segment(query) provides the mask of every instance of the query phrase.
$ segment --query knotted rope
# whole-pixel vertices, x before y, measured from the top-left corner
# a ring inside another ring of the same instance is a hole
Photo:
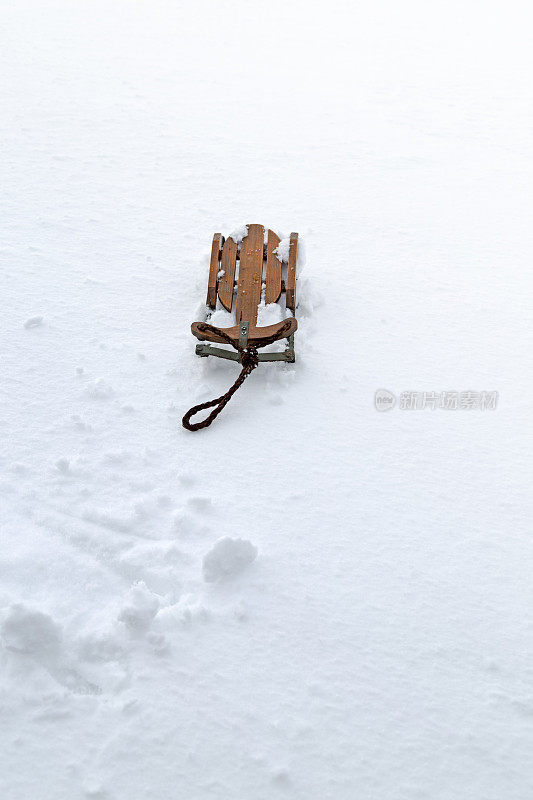
[[[220,337],[238,351],[240,355],[240,362],[242,366],[241,372],[237,379],[224,395],[207,402],[193,406],[184,416],[182,420],[183,427],[190,431],[196,431],[208,427],[221,412],[234,394],[259,363],[257,349],[272,343],[280,338],[284,338],[283,334],[288,332],[292,325],[291,319],[287,319],[284,324],[275,334],[260,338],[255,345],[249,345],[243,348],[239,343],[230,337],[224,330],[205,323],[198,323],[197,330],[203,333],[209,332]],[[215,407],[203,421],[191,424],[190,419],[197,413],[213,406]]]

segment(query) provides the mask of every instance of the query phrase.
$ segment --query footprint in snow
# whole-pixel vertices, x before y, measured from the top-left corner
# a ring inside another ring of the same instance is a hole
[[[191,487],[197,482],[197,478],[191,473],[185,472],[178,475],[178,479],[181,485],[185,487]]]
[[[80,431],[90,431],[92,430],[91,426],[83,421],[79,415],[73,414],[70,418],[75,428]]]
[[[290,777],[288,770],[284,769],[280,769],[274,771],[271,779],[273,784],[277,785],[281,788],[288,788],[291,782]]]
[[[210,529],[205,525],[200,524],[195,518],[187,514],[179,512],[174,517],[174,529],[178,537],[182,539],[200,538],[206,536],[210,533]]]
[[[198,513],[202,514],[206,514],[212,512],[212,502],[210,498],[205,496],[196,496],[188,498],[187,503],[188,507]]]
[[[112,397],[114,393],[113,388],[100,377],[89,383],[85,388],[85,393],[89,398],[101,400],[102,399],[108,399]]]

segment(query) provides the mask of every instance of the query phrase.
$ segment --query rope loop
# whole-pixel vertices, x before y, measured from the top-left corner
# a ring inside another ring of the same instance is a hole
[[[240,354],[241,372],[237,379],[224,395],[207,402],[193,406],[182,418],[182,426],[192,432],[208,427],[221,412],[234,394],[244,381],[259,364],[257,348],[265,346],[283,337],[283,332],[289,330],[291,323],[288,319],[285,324],[275,335],[261,339],[260,344],[242,347],[229,336],[224,330],[205,323],[200,323],[196,326],[201,333],[211,333],[217,335],[237,350]],[[201,411],[213,407],[213,411],[203,420],[195,423],[191,423],[191,418]]]

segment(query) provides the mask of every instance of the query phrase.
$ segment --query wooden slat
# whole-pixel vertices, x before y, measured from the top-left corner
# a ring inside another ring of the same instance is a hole
[[[208,283],[208,288],[206,304],[209,308],[214,309],[216,308],[217,281],[218,280],[217,276],[219,269],[220,250],[223,242],[223,238],[221,233],[215,233],[213,238]]]
[[[265,304],[277,302],[281,293],[281,285],[282,263],[273,251],[280,244],[280,238],[269,228],[268,235],[266,261],[266,279]]]
[[[242,240],[240,254],[239,275],[237,291],[235,315],[237,324],[243,320],[249,321],[251,325],[255,325],[257,318],[257,308],[261,298],[261,286],[263,259],[264,230],[262,225],[253,224],[248,227],[248,235]]]
[[[296,272],[298,233],[293,232],[290,236],[290,241],[286,285],[286,306],[295,314],[295,294]]]
[[[220,268],[225,274],[219,278],[218,285],[218,296],[223,306],[229,311],[231,310],[233,299],[234,280],[236,264],[237,244],[232,238],[228,238],[225,242],[223,247]]]

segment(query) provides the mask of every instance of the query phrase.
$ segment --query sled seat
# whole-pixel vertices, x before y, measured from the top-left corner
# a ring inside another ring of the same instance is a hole
[[[211,254],[206,304],[211,310],[216,310],[217,298],[226,310],[235,312],[236,325],[222,329],[227,336],[244,347],[248,345],[261,346],[265,337],[272,341],[286,337],[288,343],[284,353],[261,353],[260,361],[275,360],[294,361],[294,333],[297,329],[295,293],[298,233],[291,233],[287,263],[283,263],[274,251],[280,243],[280,238],[269,228],[266,233],[262,225],[253,224],[248,226],[247,234],[239,245],[231,238],[226,239],[219,233],[214,234]],[[286,319],[273,325],[257,326],[257,319],[263,284],[265,304],[281,302],[281,295],[285,294],[285,307],[293,314],[288,325]],[[201,341],[227,343],[214,332],[198,329],[201,323],[196,322],[191,325],[192,334]],[[199,356],[213,355],[225,358],[237,358],[234,353],[205,345],[197,345],[196,351]]]

